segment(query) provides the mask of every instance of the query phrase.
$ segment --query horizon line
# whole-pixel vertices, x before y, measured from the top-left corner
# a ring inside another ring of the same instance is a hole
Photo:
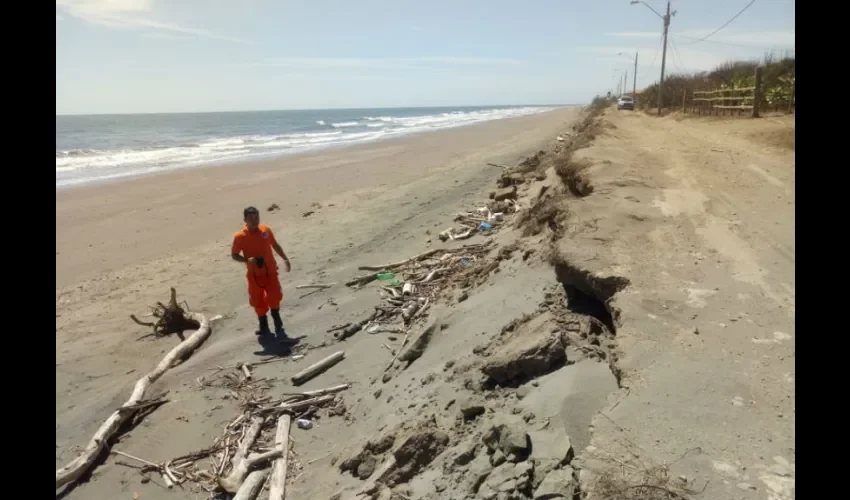
[[[110,112],[106,113],[56,113],[55,117],[107,116],[142,115],[171,115],[194,114],[217,114],[240,113],[282,112],[297,111],[330,111],[353,110],[398,109],[424,109],[447,108],[489,108],[512,107],[563,107],[584,105],[577,103],[552,103],[548,104],[511,104],[489,105],[453,105],[414,106],[360,107],[320,108],[278,109],[217,110],[215,111],[187,111],[165,112],[118,112],[114,113]]]

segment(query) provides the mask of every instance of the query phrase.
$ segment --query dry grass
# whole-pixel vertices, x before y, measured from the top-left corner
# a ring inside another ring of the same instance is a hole
[[[585,172],[591,166],[589,162],[585,160],[574,160],[571,155],[563,155],[555,160],[555,171],[572,194],[578,197],[585,197],[592,193],[594,188]]]
[[[619,471],[606,471],[596,480],[591,491],[592,498],[608,500],[687,500],[690,492],[682,480],[670,480],[669,471],[666,467],[655,467],[640,471],[627,477]]]
[[[576,460],[595,464],[586,471],[591,473],[589,480],[582,484],[583,498],[590,500],[688,500],[704,491],[708,483],[703,484],[699,490],[693,488],[693,480],[683,476],[671,477],[670,466],[682,460],[693,453],[702,453],[699,448],[689,449],[671,463],[659,463],[648,457],[649,453],[628,438],[625,430],[605,413],[599,413],[611,423],[620,436],[609,443],[610,449],[604,450],[595,447]]]
[[[527,210],[521,211],[518,220],[518,224],[523,230],[522,235],[525,237],[538,235],[547,228],[552,231],[552,237],[555,241],[562,236],[566,226],[566,221],[569,216],[568,210],[554,197],[547,197]]]

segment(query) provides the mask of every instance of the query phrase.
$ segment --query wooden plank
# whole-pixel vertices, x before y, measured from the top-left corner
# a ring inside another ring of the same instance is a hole
[[[742,105],[740,106],[712,106],[716,109],[744,109],[744,110],[748,109],[752,109],[754,107],[751,105]]]
[[[721,93],[730,92],[744,92],[751,91],[755,90],[755,87],[747,87],[745,88],[739,88],[721,89],[710,91],[695,91],[694,94],[704,95]]]

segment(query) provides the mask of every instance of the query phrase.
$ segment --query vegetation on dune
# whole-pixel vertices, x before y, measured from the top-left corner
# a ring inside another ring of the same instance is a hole
[[[735,61],[722,64],[711,71],[688,74],[673,74],[665,78],[663,90],[663,108],[679,108],[686,90],[689,100],[695,91],[710,91],[724,89],[746,88],[755,86],[755,71],[757,66],[762,66],[762,97],[761,108],[766,109],[787,109],[794,95],[795,71],[795,56],[786,56],[778,59],[768,53],[761,61]],[[638,103],[641,108],[653,108],[657,106],[658,84],[654,83],[638,93]]]

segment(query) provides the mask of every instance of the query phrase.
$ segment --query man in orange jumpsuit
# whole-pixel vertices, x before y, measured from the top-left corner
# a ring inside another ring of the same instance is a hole
[[[245,227],[234,235],[232,246],[232,260],[246,264],[249,296],[249,302],[257,314],[259,321],[259,328],[256,335],[270,335],[267,313],[270,309],[276,333],[280,341],[288,341],[283,325],[279,309],[283,296],[278,274],[278,268],[272,250],[278,254],[284,262],[286,272],[290,272],[291,268],[289,259],[277,241],[270,227],[260,223],[259,211],[254,207],[247,207],[243,212]]]

